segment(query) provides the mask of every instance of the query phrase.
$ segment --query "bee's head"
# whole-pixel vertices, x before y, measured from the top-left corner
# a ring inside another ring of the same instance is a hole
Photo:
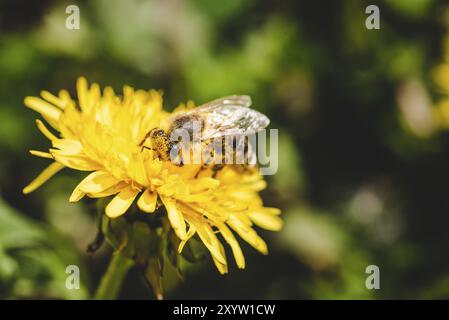
[[[156,145],[164,143],[167,139],[167,137],[165,131],[159,128],[154,128],[146,134],[142,141],[140,142],[139,146],[144,146],[148,148],[152,145]]]
[[[158,139],[162,138],[166,136],[165,131],[161,129],[154,129],[150,131],[149,137],[152,139]]]

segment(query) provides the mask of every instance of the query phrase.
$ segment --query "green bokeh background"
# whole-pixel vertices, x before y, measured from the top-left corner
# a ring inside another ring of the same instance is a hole
[[[36,113],[24,107],[23,98],[45,89],[55,93],[64,87],[74,94],[76,78],[82,75],[105,86],[110,85],[119,92],[124,83],[140,89],[163,89],[167,110],[190,99],[198,103],[230,94],[252,95],[254,108],[267,114],[272,121],[271,128],[279,128],[279,169],[276,175],[267,177],[269,187],[263,193],[265,204],[283,209],[285,227],[280,233],[260,232],[269,244],[270,255],[262,256],[241,241],[247,260],[247,268],[242,271],[231,265],[230,275],[220,276],[209,259],[198,265],[186,265],[183,281],[170,273],[164,278],[166,298],[203,299],[344,299],[449,298],[449,135],[435,127],[431,109],[440,94],[432,80],[432,70],[443,59],[442,43],[449,21],[447,1],[428,0],[340,1],[210,0],[123,1],[119,0],[71,1],[0,1],[0,298],[45,298],[82,299],[90,297],[107,265],[111,251],[105,246],[93,255],[86,254],[86,245],[95,238],[95,223],[89,201],[70,205],[67,198],[83,174],[65,170],[31,195],[23,196],[21,190],[49,161],[29,156],[28,149],[46,150],[48,143],[33,125]],[[126,278],[120,299],[155,297],[134,268]],[[65,289],[66,266],[74,264],[81,268],[81,290]],[[65,8],[70,4],[78,5],[81,12],[81,30],[67,30]],[[381,30],[367,30],[365,8],[370,4],[378,4],[381,16]],[[365,268],[373,264],[380,267],[381,290],[367,290]]]

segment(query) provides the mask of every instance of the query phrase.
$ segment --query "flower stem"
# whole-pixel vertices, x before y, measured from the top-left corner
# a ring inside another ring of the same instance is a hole
[[[111,260],[107,269],[100,282],[100,284],[95,293],[94,299],[99,300],[111,300],[117,298],[123,282],[128,270],[134,265],[134,262],[126,257],[119,251],[114,251]]]

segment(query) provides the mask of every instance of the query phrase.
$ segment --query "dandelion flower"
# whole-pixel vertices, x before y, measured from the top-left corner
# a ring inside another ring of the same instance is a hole
[[[77,202],[85,196],[95,198],[112,197],[105,209],[105,214],[113,219],[125,214],[135,201],[142,214],[155,214],[160,206],[165,207],[167,219],[180,241],[177,253],[181,253],[187,241],[197,234],[209,251],[216,266],[221,274],[227,273],[227,260],[222,240],[229,245],[239,268],[245,268],[245,259],[235,234],[262,253],[267,254],[267,245],[254,229],[254,225],[269,230],[278,231],[282,226],[279,209],[264,207],[258,192],[267,185],[257,171],[241,172],[227,166],[214,175],[211,169],[205,169],[198,165],[192,164],[177,166],[169,161],[163,161],[153,155],[151,150],[143,149],[138,145],[150,130],[162,126],[170,114],[162,109],[162,94],[158,91],[135,90],[128,86],[124,87],[122,97],[115,94],[111,87],[105,87],[102,93],[96,82],[89,87],[85,77],[77,80],[77,101],[73,100],[67,90],[61,90],[57,96],[47,91],[41,91],[41,97],[26,97],[24,102],[26,106],[41,114],[46,123],[36,119],[38,129],[51,143],[51,148],[47,151],[30,150],[32,155],[50,159],[54,161],[24,189],[24,193],[32,192],[65,167],[86,172],[86,176],[75,188],[69,198],[69,202]]]

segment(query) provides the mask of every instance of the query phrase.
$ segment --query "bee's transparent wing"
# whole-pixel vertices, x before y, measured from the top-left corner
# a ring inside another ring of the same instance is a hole
[[[250,96],[244,95],[231,95],[233,96],[222,97],[206,103],[191,111],[200,112],[209,112],[217,108],[225,107],[226,106],[230,106],[248,108],[251,106],[252,102]]]
[[[205,120],[202,135],[202,140],[205,140],[217,137],[232,135],[247,135],[255,133],[263,129],[269,125],[269,119],[263,114],[247,107],[233,105],[224,105],[216,107],[204,114]]]
[[[198,107],[180,114],[173,115],[168,124],[174,120],[192,115],[197,115],[204,120],[201,140],[205,140],[217,137],[232,135],[248,135],[256,132],[268,126],[269,120],[266,116],[261,113],[249,108],[252,102],[250,97],[246,95],[233,95],[214,100],[206,103]]]
[[[198,115],[202,118],[208,116],[208,114],[213,113],[215,109],[226,108],[249,108],[252,102],[250,97],[246,95],[231,95],[233,96],[222,97],[206,103],[188,111],[184,111],[171,115],[166,122],[170,124],[174,122],[174,120],[192,115]]]

